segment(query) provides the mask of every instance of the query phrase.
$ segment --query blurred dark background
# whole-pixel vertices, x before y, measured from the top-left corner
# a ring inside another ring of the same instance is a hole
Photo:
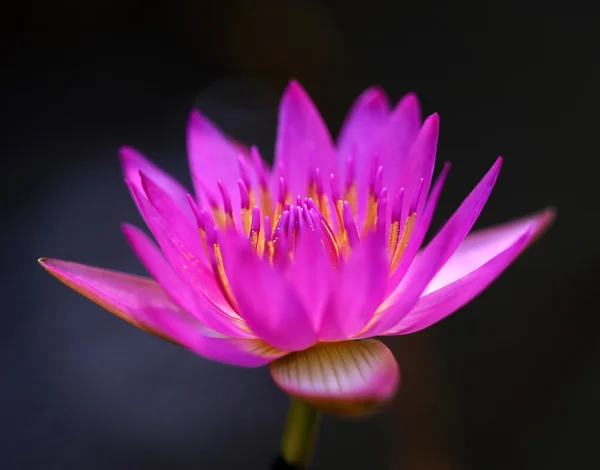
[[[572,3],[471,1],[445,2],[350,1],[190,1],[176,2],[33,0],[5,5],[1,15],[2,193],[2,341],[0,345],[0,467],[8,469],[266,469],[276,454],[286,406],[286,399],[271,383],[267,369],[245,370],[211,363],[132,328],[50,278],[34,261],[44,255],[143,274],[143,269],[120,235],[120,221],[141,222],[124,186],[117,158],[117,146],[130,143],[189,184],[185,154],[185,127],[188,111],[195,103],[228,132],[246,142],[259,144],[267,157],[272,153],[278,98],[289,78],[299,78],[317,103],[334,133],[355,96],[371,83],[383,86],[394,101],[408,91],[417,91],[426,114],[439,111],[442,123],[438,159],[454,163],[434,225],[440,226],[499,155],[506,157],[503,172],[477,227],[495,224],[552,205],[558,209],[558,221],[497,283],[458,314],[421,333],[387,340],[402,365],[404,384],[396,402],[386,413],[365,422],[324,419],[314,469],[486,470],[600,468],[597,448],[600,386],[600,317],[596,288],[599,255],[597,119],[599,100],[598,17]]]

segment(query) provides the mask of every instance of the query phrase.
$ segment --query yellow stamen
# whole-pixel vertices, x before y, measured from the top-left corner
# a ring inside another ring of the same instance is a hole
[[[274,241],[270,240],[264,242],[264,257],[271,263],[273,263],[274,251]]]
[[[261,186],[260,191],[260,197],[261,205],[260,203],[261,213],[265,216],[271,217],[273,214],[273,205],[271,195],[268,188],[265,186]],[[253,207],[252,199],[250,199],[251,202],[249,207]]]
[[[258,234],[256,251],[259,256],[261,257],[264,255],[265,251],[265,231],[263,228]]]
[[[227,219],[227,215],[226,214],[221,208],[217,206],[213,206],[212,208],[211,206],[211,211],[216,224],[219,228],[224,228],[226,224]]]
[[[263,232],[261,232],[251,231],[249,235],[251,248],[256,252],[259,244],[259,234]]]
[[[340,249],[338,243],[334,234],[327,223],[321,219],[321,227],[324,231],[325,236],[323,242],[324,245],[330,255],[333,265],[337,266],[339,262],[340,253]]]
[[[363,234],[376,227],[377,219],[377,213],[378,201],[374,195],[369,195],[369,198],[367,206],[367,212],[363,228]]]
[[[392,272],[397,268],[399,264],[403,254],[408,244],[412,233],[414,228],[416,217],[416,213],[412,213],[406,220],[402,236],[394,253],[390,267],[390,272]]]
[[[225,228],[235,228],[235,221],[232,213],[225,213],[226,217],[225,218]]]
[[[344,257],[347,257],[349,254],[349,241],[347,231],[346,231],[343,217],[343,213],[344,201],[340,199],[336,201],[335,207],[338,220],[339,224],[339,232],[337,237],[337,241],[339,249],[339,253]]]
[[[343,214],[343,200],[340,199],[335,202],[335,207],[338,220],[340,227],[340,232],[341,232],[345,231],[344,227]]]
[[[316,202],[318,203],[319,199],[317,188],[317,184],[314,182],[310,184],[309,183],[307,191],[308,197],[312,199]]]
[[[274,219],[273,220],[273,227],[276,227],[283,212],[285,204],[289,202],[290,198],[289,192],[285,198],[286,199],[282,202],[278,202],[276,206]]]
[[[230,285],[226,275],[223,259],[220,247],[218,243],[214,243],[213,248],[216,261],[216,279],[220,287],[225,298],[229,304],[237,313],[238,307]]]
[[[332,223],[331,213],[329,201],[326,195],[322,194],[318,199],[319,200],[315,200],[318,204],[318,206],[319,210],[329,225],[333,224]]]
[[[253,208],[256,204],[256,198],[254,193],[251,188],[248,188],[249,204],[249,208]]]
[[[357,200],[358,196],[357,189],[357,185],[355,181],[351,185],[346,188],[344,195],[344,200],[348,201],[353,214],[357,214]]]
[[[206,232],[204,228],[199,228],[199,233],[202,246],[208,260],[209,258],[210,260],[210,254],[209,256],[207,241]]]
[[[388,249],[391,257],[393,257],[396,251],[400,235],[400,221],[393,221],[390,225],[390,231],[388,241]]]
[[[244,234],[248,234],[250,233],[251,221],[251,210],[247,208],[243,208],[241,209],[241,213],[242,225]]]

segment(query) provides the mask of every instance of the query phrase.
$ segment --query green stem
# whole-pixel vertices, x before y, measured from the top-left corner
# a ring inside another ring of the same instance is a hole
[[[319,418],[319,412],[305,402],[295,398],[290,398],[290,405],[282,438],[281,449],[283,459],[290,465],[299,470],[306,469],[311,457],[317,433]]]

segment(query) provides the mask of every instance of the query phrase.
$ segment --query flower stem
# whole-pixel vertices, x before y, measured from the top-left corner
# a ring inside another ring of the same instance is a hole
[[[305,402],[295,398],[290,398],[290,405],[284,430],[281,443],[281,454],[286,463],[292,467],[299,470],[305,470],[309,463],[313,450],[318,428],[319,418],[319,412]]]

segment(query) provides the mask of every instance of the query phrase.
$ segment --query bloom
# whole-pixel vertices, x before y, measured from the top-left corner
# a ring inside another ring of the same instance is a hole
[[[269,170],[254,147],[248,148],[226,137],[198,111],[191,112],[188,131],[189,162],[195,190],[194,195],[131,147],[121,148],[122,167],[133,198],[158,244],[136,227],[123,225],[125,236],[153,279],[52,259],[40,259],[40,263],[61,281],[133,325],[215,361],[249,367],[268,364],[275,382],[286,392],[325,409],[353,414],[392,397],[399,384],[399,368],[389,349],[373,337],[411,333],[430,326],[469,302],[493,281],[550,222],[554,213],[549,210],[467,236],[485,203],[500,171],[500,157],[428,245],[421,248],[449,168],[448,163],[432,185],[439,124],[437,114],[421,121],[417,98],[409,93],[392,110],[382,90],[373,87],[364,92],[354,104],[335,145],[315,106],[297,82],[291,82],[281,100],[274,168]]]

